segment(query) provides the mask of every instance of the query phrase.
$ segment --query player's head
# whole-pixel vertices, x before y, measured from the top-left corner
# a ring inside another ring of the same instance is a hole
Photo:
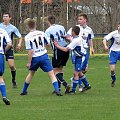
[[[82,26],[87,24],[88,20],[88,18],[86,14],[82,13],[80,14],[78,14],[77,19],[78,24],[80,24]]]
[[[53,16],[49,16],[48,19],[48,25],[56,24],[55,23],[55,17]]]
[[[32,19],[30,19],[27,24],[30,31],[31,30],[36,29],[36,21]]]
[[[4,14],[3,12],[3,22],[5,23],[9,23],[11,19],[11,14],[9,12],[5,12]]]
[[[73,28],[72,26],[72,34],[73,38],[74,36],[78,36],[80,31],[80,28],[78,26],[74,26]]]

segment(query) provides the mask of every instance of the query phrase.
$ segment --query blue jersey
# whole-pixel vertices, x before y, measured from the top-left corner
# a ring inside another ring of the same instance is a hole
[[[54,50],[54,44],[52,44],[52,39],[53,39],[57,41],[58,41],[58,43],[59,45],[65,47],[63,46],[67,46],[67,42],[66,41],[64,37],[63,39],[63,35],[67,34],[66,33],[65,29],[62,25],[54,24],[50,26],[45,32],[46,33],[48,37],[51,42],[52,49]],[[52,35],[52,38],[51,37]]]
[[[21,36],[21,35],[18,29],[13,25],[9,23],[10,24],[6,25],[3,23],[1,23],[0,25],[0,29],[1,28],[7,31],[8,34],[11,39],[12,41],[13,39],[13,35],[15,34],[19,39]]]

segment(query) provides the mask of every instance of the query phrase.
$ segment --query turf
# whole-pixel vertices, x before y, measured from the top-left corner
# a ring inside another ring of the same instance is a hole
[[[25,56],[16,56],[15,58],[15,62],[17,70],[17,78],[18,88],[12,88],[10,72],[10,68],[9,70],[7,62],[6,64],[6,68],[4,76],[4,79],[6,83],[7,93],[7,95],[11,102],[11,106],[6,106],[2,101],[2,99],[0,99],[0,118],[4,120],[115,120],[113,119],[118,120],[120,119],[120,113],[119,115],[120,107],[119,103],[120,99],[120,80],[119,82],[120,77],[119,73],[120,67],[119,68],[120,64],[119,61],[116,68],[117,80],[115,87],[113,89],[110,85],[110,76],[109,71],[108,60],[107,56],[103,56],[91,57],[89,61],[89,70],[87,74],[86,75],[88,80],[92,87],[92,89],[84,93],[79,93],[77,87],[77,93],[74,95],[65,95],[64,92],[64,87],[62,87],[62,92],[64,96],[60,97],[51,94],[53,90],[53,87],[46,73],[45,73],[40,70],[37,71],[29,87],[27,96],[21,96],[19,95],[21,92],[25,78],[28,73],[26,66],[27,61],[27,57]],[[64,76],[66,80],[70,83],[70,77],[72,77],[73,73],[73,66],[69,60],[67,64],[67,65],[64,69]]]

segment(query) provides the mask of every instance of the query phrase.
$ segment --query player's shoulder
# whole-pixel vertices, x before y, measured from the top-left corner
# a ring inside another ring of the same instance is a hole
[[[107,35],[112,35],[112,36],[116,34],[118,34],[118,30],[116,30],[111,32]]]

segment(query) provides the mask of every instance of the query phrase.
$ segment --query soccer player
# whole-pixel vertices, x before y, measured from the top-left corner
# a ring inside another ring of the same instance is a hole
[[[22,42],[22,38],[20,33],[18,29],[13,25],[10,23],[11,17],[10,13],[7,13],[7,12],[3,14],[3,21],[0,25],[0,28],[2,28],[6,30],[12,42],[13,42],[13,35],[15,34],[19,39],[19,41],[17,45],[17,49],[20,49],[21,47]],[[5,53],[6,59],[6,61],[8,61],[9,68],[11,69],[12,81],[13,87],[16,88],[17,87],[16,78],[16,70],[14,62],[14,58],[13,47],[12,47]]]
[[[70,43],[67,47],[62,47],[55,41],[54,43],[57,48],[65,52],[69,52],[67,51],[72,50],[76,56],[75,58],[74,71],[74,75],[73,82],[72,91],[70,91],[70,94],[75,94],[77,85],[79,81],[79,77],[81,80],[85,85],[82,89],[81,93],[82,92],[83,92],[91,88],[91,87],[82,71],[82,66],[81,68],[82,64],[81,66],[82,62],[82,57],[86,55],[86,51],[83,46],[83,42],[82,37],[79,36],[80,28],[78,26],[74,26],[72,29],[72,33],[71,34],[73,38]]]
[[[112,82],[111,81],[111,86],[114,87],[116,79],[115,68],[117,61],[118,60],[120,60],[120,22],[118,25],[118,29],[114,31],[109,33],[109,34],[104,37],[103,42],[104,47],[107,52],[110,48],[109,55],[109,61],[110,71]],[[111,44],[109,48],[107,45],[107,41],[108,41],[111,40]]]
[[[87,54],[84,56],[82,62],[83,60],[82,64],[82,68],[81,68],[83,73],[85,74],[87,72],[88,68],[88,63],[90,52],[91,49],[91,53],[94,54],[94,51],[92,39],[94,38],[94,35],[92,29],[87,25],[88,21],[88,18],[86,14],[82,13],[80,15],[79,13],[77,17],[78,25],[75,26],[81,27],[80,28],[80,30],[79,37],[80,35],[83,39],[84,48],[87,50]],[[79,91],[83,90],[82,89],[82,83],[80,79],[79,81]],[[70,55],[72,56],[72,63],[74,64],[75,55],[74,54]],[[73,28],[70,28],[67,33],[69,35],[71,35],[71,29]]]
[[[59,85],[59,90],[61,85],[62,84],[65,88],[65,94],[69,92],[70,87],[66,81],[64,80],[63,75],[63,66],[66,66],[67,61],[69,57],[69,51],[67,52],[62,51],[56,48],[53,43],[54,40],[57,40],[59,45],[64,47],[67,46],[67,43],[64,37],[63,37],[66,33],[65,28],[61,25],[55,24],[55,17],[53,16],[49,16],[48,19],[48,23],[49,27],[45,32],[49,38],[49,40],[50,40],[53,53],[52,61],[52,65],[54,69],[54,72],[57,78]]]
[[[54,88],[55,94],[59,96],[62,96],[59,91],[57,78],[56,78],[54,74],[52,65],[51,65],[49,57],[47,53],[47,51],[45,47],[45,43],[46,45],[48,44],[49,46],[49,41],[48,43],[47,38],[44,32],[36,30],[36,24],[35,20],[31,19],[28,22],[28,27],[30,31],[25,37],[25,45],[28,52],[28,61],[27,66],[29,69],[29,73],[26,78],[23,89],[21,95],[27,95],[27,89],[34,75],[38,68],[40,68],[45,72],[47,72],[49,76],[52,81]]]
[[[5,52],[7,52],[11,47],[12,46],[11,41],[6,31],[5,30],[0,28],[0,89],[3,100],[3,101],[6,105],[10,105],[10,101],[9,100],[6,96],[6,88],[5,83],[3,79],[3,76],[5,68],[5,63],[4,56]]]

